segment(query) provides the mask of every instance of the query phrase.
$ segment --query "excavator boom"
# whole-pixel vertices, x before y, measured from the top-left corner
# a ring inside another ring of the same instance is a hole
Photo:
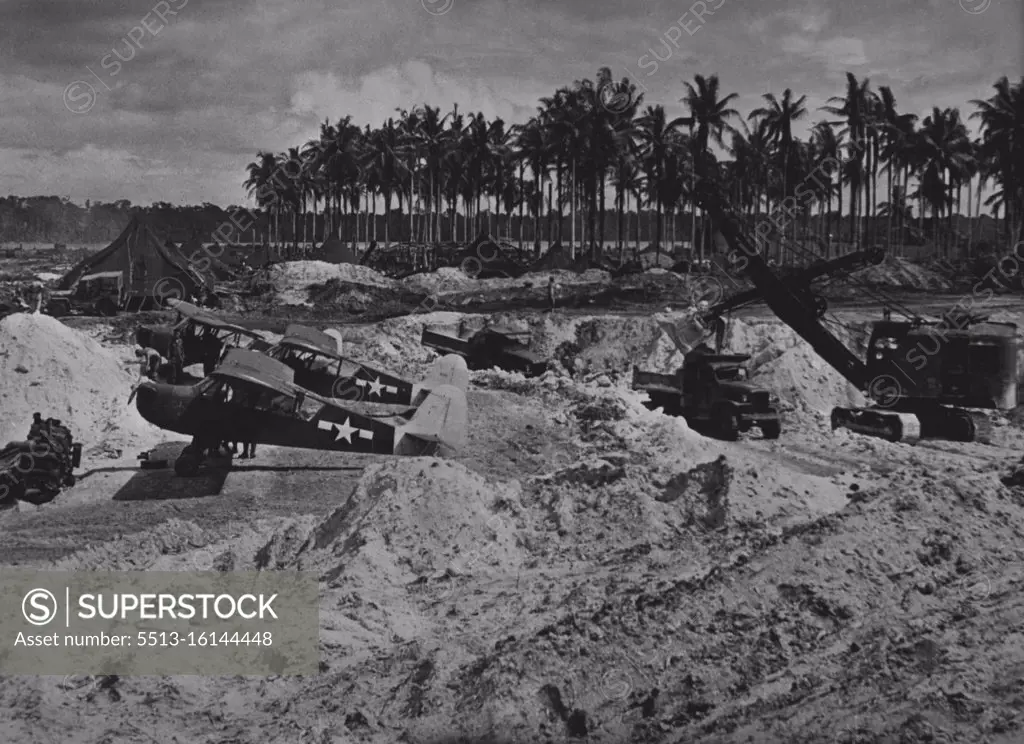
[[[828,363],[861,390],[867,389],[872,380],[866,365],[835,336],[819,322],[816,308],[807,304],[807,298],[799,295],[770,269],[762,256],[759,246],[740,233],[737,221],[726,206],[717,189],[704,180],[698,194],[701,206],[720,230],[734,254],[733,259],[754,284],[770,309],[808,343]]]

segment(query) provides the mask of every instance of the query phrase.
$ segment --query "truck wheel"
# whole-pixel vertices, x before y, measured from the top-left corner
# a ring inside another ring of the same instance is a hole
[[[762,424],[761,428],[764,439],[769,440],[774,440],[779,438],[781,433],[781,422],[777,421],[769,421]]]
[[[115,316],[117,313],[117,308],[114,302],[108,298],[103,298],[96,303],[96,310],[99,315],[109,317]]]
[[[717,418],[718,428],[721,437],[728,441],[738,441],[741,427],[739,416],[733,409],[728,408],[721,409]]]

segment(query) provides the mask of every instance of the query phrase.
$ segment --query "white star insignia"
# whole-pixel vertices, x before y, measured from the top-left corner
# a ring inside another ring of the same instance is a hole
[[[375,395],[380,396],[382,388],[384,387],[380,382],[380,378],[378,377],[374,379],[374,381],[369,383],[370,387],[369,395]]]
[[[354,427],[349,424],[350,419],[346,418],[344,422],[339,424],[335,422],[320,420],[317,424],[319,429],[329,431],[334,435],[334,441],[339,441],[343,439],[348,443],[352,445],[352,435],[355,434],[361,438],[373,440],[375,434],[371,431]]]
[[[341,425],[339,425],[335,431],[335,441],[339,441],[343,438],[347,443],[351,444],[351,437],[354,432],[358,431],[358,429],[349,425],[349,420],[347,417]]]

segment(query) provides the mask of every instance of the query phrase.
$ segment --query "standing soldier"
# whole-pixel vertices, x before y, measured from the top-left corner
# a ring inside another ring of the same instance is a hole
[[[182,332],[180,328],[175,328],[170,348],[170,379],[168,380],[170,384],[178,384],[183,374],[184,360],[184,345],[182,337]]]
[[[556,300],[556,290],[557,286],[555,283],[555,277],[553,276],[549,276],[548,289],[549,312],[554,312]]]
[[[157,374],[161,361],[161,356],[156,350],[146,347],[138,347],[135,351],[135,356],[139,359],[140,369],[139,383],[145,378],[154,380],[157,379]]]

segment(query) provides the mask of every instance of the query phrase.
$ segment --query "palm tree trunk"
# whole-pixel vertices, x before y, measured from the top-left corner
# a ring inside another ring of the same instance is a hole
[[[572,160],[571,183],[570,187],[571,191],[571,203],[570,207],[571,213],[571,243],[570,256],[573,261],[576,257],[576,160],[574,156]]]

